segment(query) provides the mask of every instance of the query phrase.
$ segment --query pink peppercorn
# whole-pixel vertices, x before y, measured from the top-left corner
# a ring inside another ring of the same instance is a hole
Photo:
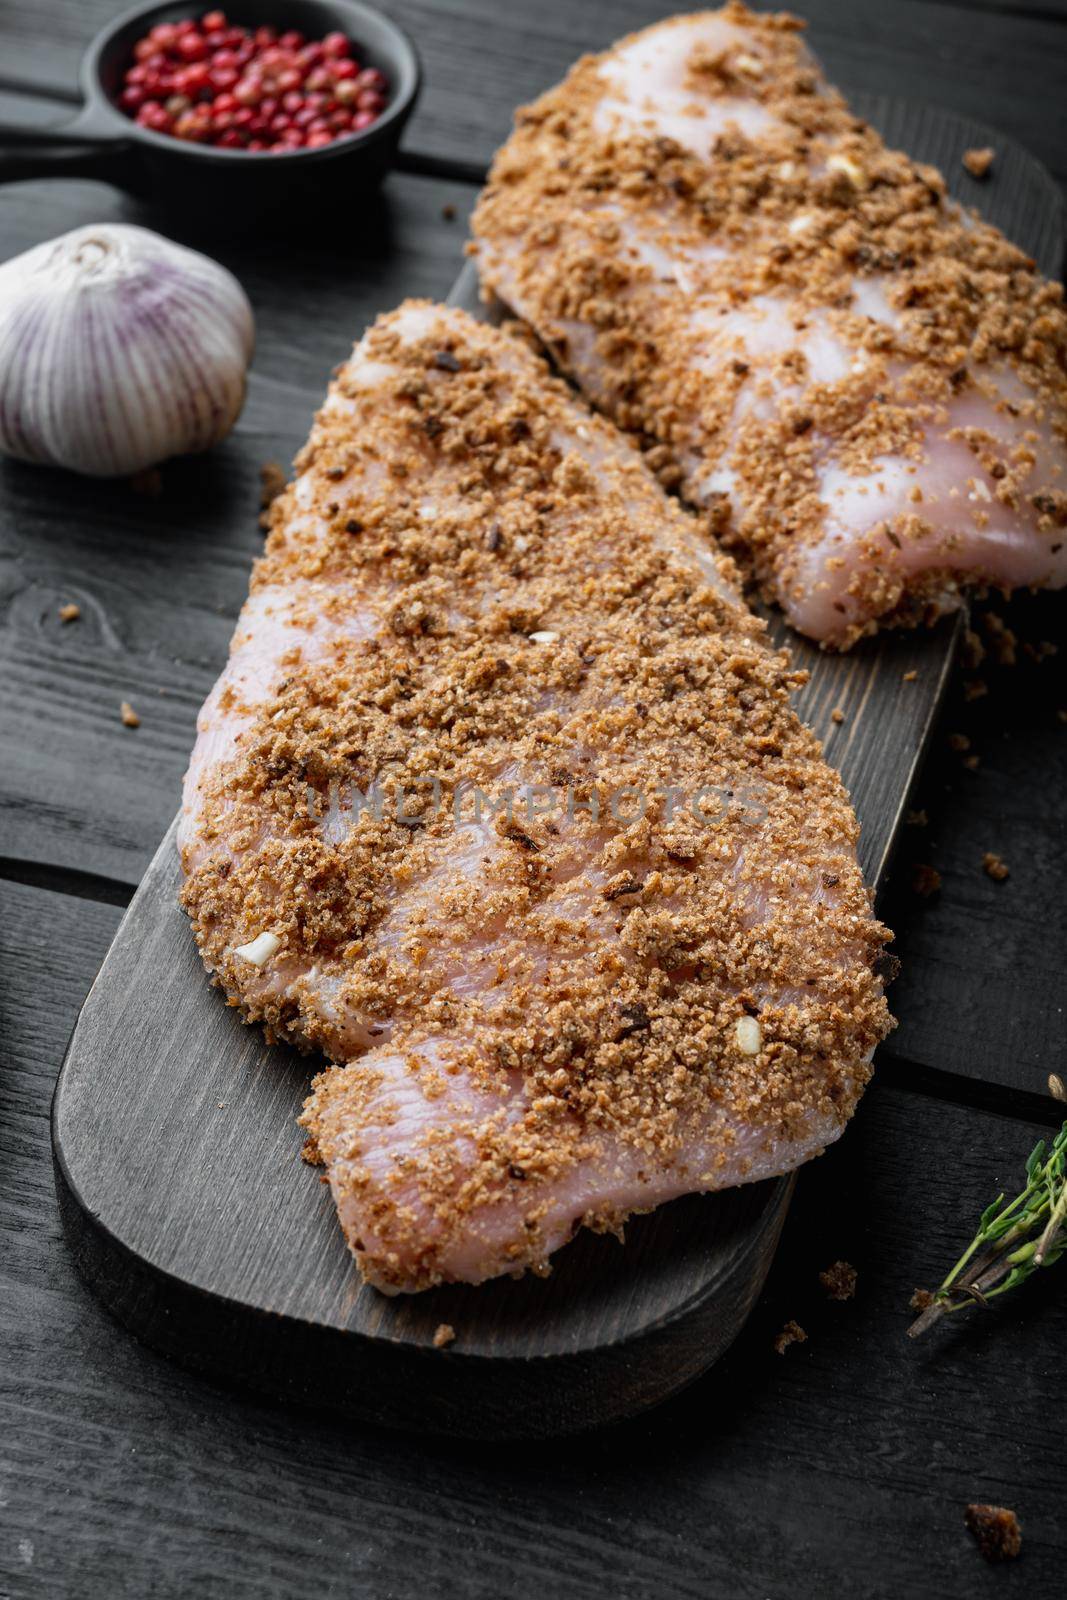
[[[388,104],[389,84],[383,72],[362,66],[347,35],[336,31],[309,42],[297,29],[280,30],[268,25],[250,29],[231,24],[222,10],[210,10],[198,18],[159,23],[135,44],[117,96],[119,107],[143,128],[225,149],[268,153],[320,148],[372,126]]]
[[[209,46],[207,41],[202,35],[195,33],[184,33],[177,39],[176,52],[184,61],[193,62],[205,59],[209,53]]]

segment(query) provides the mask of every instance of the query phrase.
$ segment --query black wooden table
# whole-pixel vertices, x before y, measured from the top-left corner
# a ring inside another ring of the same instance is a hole
[[[904,1338],[912,1289],[939,1279],[982,1205],[1012,1183],[1033,1140],[1055,1121],[1045,1078],[1063,1066],[1067,983],[1067,689],[1064,661],[1042,647],[1061,635],[1059,603],[1045,596],[995,608],[1019,637],[1017,664],[962,668],[916,803],[928,820],[907,830],[883,907],[905,969],[893,993],[899,1022],[853,1130],[831,1154],[805,1171],[767,1292],[728,1359],[678,1401],[612,1433],[533,1447],[448,1446],[274,1408],[194,1378],[134,1344],[79,1284],[59,1233],[49,1156],[47,1107],[73,1018],[151,852],[173,813],[199,704],[220,668],[257,548],[258,467],[299,447],[329,370],[372,316],[408,294],[444,296],[456,274],[475,188],[516,104],[556,78],[576,55],[662,13],[650,0],[545,0],[521,9],[492,0],[399,0],[391,8],[419,40],[428,83],[397,174],[324,237],[206,245],[240,275],[255,305],[260,337],[247,408],[235,436],[212,458],[165,468],[160,499],[7,464],[0,470],[0,982],[4,1060],[0,1069],[0,1596],[388,1596],[789,1597],[1062,1593],[1067,1504],[1062,1418],[1067,1295],[1055,1272],[997,1309],[914,1346]],[[807,0],[814,44],[839,84],[936,101],[1015,136],[1067,183],[1067,0],[1014,6],[1010,0]],[[54,121],[73,97],[82,44],[117,8],[112,0],[35,0],[33,7],[0,6],[0,117]],[[88,221],[161,219],[98,184],[48,181],[0,188],[0,257]],[[1024,1558],[1011,1568],[985,1568],[962,1526],[962,1506],[977,1499],[1014,1506],[1024,1525]],[[860,1270],[855,1301],[828,1302],[816,1274],[839,1257]],[[941,891],[923,898],[911,887],[916,863],[940,872]],[[809,1339],[777,1356],[773,1335],[795,1318]],[[995,883],[980,868],[986,850],[1007,860],[1010,877]],[[124,699],[142,716],[136,731],[119,720]],[[58,607],[73,600],[82,617],[64,625]]]

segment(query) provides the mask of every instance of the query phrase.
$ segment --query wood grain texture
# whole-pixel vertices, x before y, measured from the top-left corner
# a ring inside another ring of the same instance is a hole
[[[306,1086],[306,1065],[266,1046],[208,994],[176,896],[179,878],[172,836],[167,836],[141,884],[78,1023],[57,1088],[52,1131],[64,1220],[81,1271],[110,1308],[146,1341],[193,1366],[250,1382],[289,1398],[307,1399],[309,1370],[328,1387],[338,1407],[383,1422],[486,1437],[541,1435],[573,1430],[634,1413],[669,1396],[714,1362],[737,1333],[767,1273],[788,1201],[788,1182],[680,1202],[632,1225],[624,1254],[603,1239],[582,1238],[563,1253],[553,1276],[388,1301],[357,1282],[324,1190],[310,1203],[312,1175],[299,1167],[294,1123]],[[947,679],[959,625],[950,619],[936,629],[884,636],[841,658],[788,638],[794,658],[811,672],[796,705],[845,777],[863,827],[860,856],[870,883],[880,883]],[[959,120],[885,105],[915,154],[958,155],[972,135]],[[1048,259],[1061,242],[1048,216],[1050,182],[1021,152],[1013,170],[1015,200],[1029,192],[1033,250]],[[453,291],[453,302],[485,314],[469,267]],[[463,1330],[447,1354],[433,1353],[433,1333],[442,1322]],[[788,632],[776,618],[771,629],[782,643]],[[225,1088],[236,1070],[241,1090]]]
[[[884,750],[899,751],[906,770],[917,772],[941,688],[953,684],[951,706],[938,743],[939,758],[911,809],[933,816],[933,828],[905,831],[901,864],[882,912],[889,925],[903,931],[896,949],[904,973],[891,998],[902,1025],[889,1050],[943,1072],[1041,1095],[1062,1054],[1067,978],[1060,952],[1066,944],[1067,829],[1060,800],[1067,780],[1067,742],[1059,713],[1067,706],[1067,657],[1050,654],[1051,642],[1062,637],[1062,595],[1021,596],[1002,613],[1019,634],[1018,669],[998,673],[991,646],[984,677],[948,673],[947,634],[919,641],[923,659],[902,660],[908,639],[892,635],[865,644],[845,658],[824,656],[771,616],[772,633],[813,676],[796,703],[846,780],[864,827],[861,857],[870,882],[881,886],[897,828],[881,812],[899,795],[880,778]],[[989,141],[998,149],[997,184],[985,189],[981,210],[1054,275],[1063,255],[1063,210],[1053,183],[1026,152],[968,120],[923,105],[884,96],[855,95],[852,102],[887,138],[944,170],[957,199],[978,205],[980,185],[961,169],[962,151]],[[981,870],[986,851],[1013,853],[1016,865],[1009,892]],[[944,888],[928,902],[915,893],[911,881],[920,863],[940,870]],[[948,737],[965,731],[981,767],[973,773],[949,747]],[[468,269],[456,298],[474,305],[473,269]],[[828,716],[835,705],[846,713],[839,727]],[[1025,651],[1036,646],[1041,654],[1036,666]],[[919,683],[906,683],[909,671],[918,671]],[[995,694],[984,694],[991,674]]]
[[[928,825],[906,827],[881,907],[884,919],[899,932],[894,948],[903,965],[891,999],[900,1024],[888,1048],[953,1075],[1043,1095],[1049,1070],[1063,1071],[1067,992],[1067,724],[1067,651],[1064,647],[1063,595],[1045,594],[991,607],[1017,636],[1016,665],[998,666],[992,656],[954,679],[913,805]],[[942,887],[929,898],[915,894],[912,877],[917,864],[934,866]],[[985,852],[999,853],[1010,869],[1007,880],[996,882],[981,867]],[[975,627],[988,641],[984,606],[975,608]],[[977,698],[967,697],[977,687],[986,690]],[[1045,653],[1058,640],[1059,654]]]
[[[196,710],[221,664],[260,536],[256,524],[259,465],[268,457],[288,462],[320,397],[325,372],[370,316],[409,292],[441,294],[452,280],[473,192],[468,186],[397,177],[387,184],[380,209],[357,213],[355,237],[324,251],[315,240],[225,247],[255,303],[261,333],[248,410],[237,433],[217,456],[165,468],[163,500],[146,502],[119,486],[100,485],[0,463],[0,649],[7,691],[0,701],[0,870],[120,900],[136,886],[173,811],[192,736]],[[1065,848],[1054,777],[1063,743],[1050,671],[1028,689],[1022,719],[1010,711],[1010,694],[971,705],[968,722],[984,752],[981,774],[957,782],[941,809],[944,832],[958,865],[933,903],[910,895],[906,869],[886,910],[907,969],[893,1000],[903,1026],[893,1045],[918,1062],[988,1082],[1037,1087],[1060,1048],[1062,965],[1053,953],[1067,944],[1067,904],[1056,869]],[[0,249],[6,256],[82,222],[104,217],[163,223],[101,185],[40,182],[0,188]],[[1016,26],[998,19],[1003,46],[991,77],[991,105],[1029,101],[1028,55],[1016,49]],[[11,71],[21,58],[24,30],[78,37],[92,11],[49,0],[43,10],[21,13],[19,37],[2,33]],[[1034,866],[1031,901],[1023,902],[1016,877],[1006,889],[973,877],[973,865],[990,846]],[[982,193],[989,202],[1026,211],[1004,162]],[[57,607],[71,597],[82,605],[83,622],[64,630]],[[120,700],[131,699],[143,717],[134,734],[117,719]],[[550,2],[543,26],[566,31],[574,21]],[[853,737],[848,721],[834,732],[830,755]],[[1051,602],[1045,636],[1061,631]],[[1032,223],[1052,214],[1044,205],[1028,209]],[[945,95],[954,91],[952,73],[942,66]],[[1005,741],[999,704],[1014,725]],[[883,83],[898,67],[885,56]],[[976,188],[956,167],[953,181]]]
[[[48,1175],[48,1108],[55,1062],[114,928],[116,911],[21,886],[0,885],[3,1056],[0,1071],[0,1250],[4,1266],[0,1377],[0,1592],[17,1600],[185,1600],[363,1600],[536,1600],[565,1595],[576,1600],[807,1600],[838,1591],[850,1600],[919,1600],[1059,1593],[1065,1526],[1058,1391],[1067,1308],[1055,1271],[994,1311],[919,1346],[905,1340],[910,1292],[942,1275],[984,1203],[1014,1178],[1039,1128],[874,1086],[847,1140],[804,1171],[767,1289],[730,1355],[677,1400],[628,1425],[559,1445],[487,1446],[383,1433],[316,1410],[270,1406],[192,1375],[136,1343],[107,1316],[71,1271]],[[986,1568],[962,1526],[962,1505],[977,1498],[1015,1506],[1024,1526],[1024,1556],[1016,1569]],[[816,1273],[840,1257],[859,1268],[858,1298],[842,1306],[825,1300]],[[794,1317],[810,1336],[779,1359],[771,1340]]]
[[[0,702],[0,855],[110,876],[131,886],[137,883],[172,815],[195,732],[195,714],[222,664],[262,536],[258,526],[260,465],[271,458],[288,464],[307,434],[329,373],[374,316],[411,294],[443,297],[454,277],[472,193],[465,186],[395,176],[375,203],[361,207],[357,231],[324,251],[314,239],[277,242],[266,259],[258,242],[232,243],[221,255],[251,294],[259,335],[247,403],[236,431],[218,451],[164,466],[160,499],[140,497],[125,483],[96,482],[6,461],[0,464],[0,664],[6,687]],[[34,182],[0,191],[0,225],[5,255],[93,220],[155,220],[99,184]],[[136,733],[122,727],[118,707],[125,698],[143,718]],[[64,626],[57,608],[69,600],[82,606],[81,621]],[[441,215],[448,206],[459,214],[450,222]]]
[[[1063,182],[1067,181],[1067,109],[1062,92],[1062,37],[1057,17],[1018,10],[1011,19],[936,0],[807,0],[795,9],[809,21],[808,37],[830,80],[851,93],[892,91],[989,124],[1028,147]],[[600,50],[618,36],[661,19],[672,9],[654,0],[583,0],[583,4],[545,7],[501,6],[490,0],[400,0],[393,10],[440,65],[407,136],[408,147],[470,158],[476,151],[484,160],[509,132],[513,108],[556,82],[583,50]],[[1003,69],[1010,48],[1011,72]]]
[[[679,1400],[626,1427],[559,1446],[485,1448],[383,1434],[303,1411],[265,1406],[197,1378],[134,1343],[99,1307],[69,1268],[48,1175],[48,1101],[65,1038],[118,919],[112,908],[0,883],[0,1345],[0,1595],[79,1599],[167,1597],[467,1597],[761,1600],[840,1593],[856,1600],[1059,1592],[1065,1536],[1058,1409],[1065,1307],[1055,1272],[1025,1298],[935,1346],[911,1347],[901,1337],[911,1287],[938,1278],[985,1200],[1011,1179],[1035,1129],[873,1088],[847,1141],[804,1171],[766,1294],[729,1356]],[[1060,1056],[1063,1024],[1040,1010],[1067,940],[1062,858],[1057,691],[1047,668],[963,707],[983,765],[976,775],[934,759],[919,798],[931,815],[887,904],[907,963],[895,1001],[908,1049],[965,1075],[1010,1076],[1016,1055],[1036,1074],[1035,1015]],[[929,3],[929,28],[899,0],[809,0],[816,46],[836,75],[971,111],[1020,138],[1063,174],[1063,0]],[[422,3],[440,39],[419,38],[432,80],[424,108],[436,121],[420,144],[477,156],[506,132],[512,93],[493,88],[501,70],[530,95],[560,74],[576,46],[600,46],[641,8],[542,0],[537,9]],[[180,562],[128,593],[112,568],[106,517],[85,531],[49,521],[50,491],[39,475],[26,480],[17,528],[30,531],[47,612],[74,562],[86,589],[104,583],[110,629],[123,639],[141,610],[183,605],[182,638],[212,677],[231,623],[186,594]],[[57,757],[63,744],[124,776],[125,754],[101,719],[95,742],[78,735],[83,661],[72,650],[66,675],[17,726],[55,768],[54,794],[31,778],[31,807],[9,788],[0,818],[48,869],[31,824],[68,829],[66,859],[93,858],[92,823],[70,806],[87,770]],[[29,61],[49,85],[64,62],[69,89],[82,43],[115,0],[35,0],[33,7],[0,7],[4,74]],[[83,186],[84,214],[70,210],[67,185],[41,183],[0,191],[0,253],[9,254],[117,204],[106,189]],[[107,787],[113,859],[142,864],[171,809],[186,745],[175,738],[146,777],[156,810],[147,830],[118,780]],[[1015,1505],[1024,1522],[1024,1560],[1014,1569],[985,1568],[961,1527],[961,1504],[976,1497]],[[255,512],[251,469],[238,523],[215,530],[225,570],[228,539],[242,546],[222,602],[241,598]],[[840,1253],[861,1267],[859,1299],[844,1308],[822,1303],[812,1274]],[[941,897],[917,903],[906,890],[910,858],[952,860]],[[993,837],[1014,868],[1003,887],[971,873]],[[812,1336],[779,1361],[768,1339],[792,1315]],[[1058,615],[1024,605],[1036,638],[1059,636]],[[267,261],[254,287],[262,317],[273,313]],[[361,279],[340,259],[333,271],[357,297]],[[1014,904],[1022,862],[1034,910]],[[206,539],[196,579],[216,583]],[[129,672],[119,652],[115,682],[93,692],[110,697]],[[5,738],[0,764],[32,759]],[[293,356],[322,335],[302,328]]]
[[[64,1223],[79,1268],[109,1309],[151,1345],[187,1364],[307,1404],[326,1391],[334,1408],[391,1425],[477,1437],[536,1437],[581,1429],[641,1410],[683,1387],[717,1358],[740,1329],[769,1268],[792,1186],[789,1178],[674,1203],[630,1224],[624,1249],[613,1238],[584,1234],[561,1254],[552,1275],[388,1298],[361,1283],[337,1225],[329,1191],[300,1159],[302,1138],[295,1121],[308,1088],[309,1062],[289,1050],[271,1049],[208,989],[186,919],[176,904],[180,878],[173,832],[168,833],[125,917],[78,1020],[57,1086],[53,1110],[53,1144]],[[434,1333],[443,1322],[456,1328],[456,1341],[444,1352],[433,1349]]]
[[[879,93],[889,89],[991,124],[1030,148],[1063,182],[1067,182],[1067,102],[1063,94],[1062,0],[1044,0],[1034,5],[1013,5],[1011,0],[989,0],[981,6],[930,0],[807,0],[799,9],[809,22],[809,37],[831,80],[852,90]],[[534,6],[502,5],[499,0],[392,0],[386,9],[410,31],[430,68],[421,103],[404,139],[407,151],[478,171],[510,130],[513,109],[557,81],[578,55],[662,18],[671,9],[656,0],[556,0]],[[36,0],[5,39],[4,78],[73,97],[82,50],[97,29],[114,16],[114,0]]]

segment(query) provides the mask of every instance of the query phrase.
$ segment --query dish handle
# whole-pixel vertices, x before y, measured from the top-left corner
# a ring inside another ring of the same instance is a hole
[[[57,126],[0,122],[0,183],[39,177],[113,177],[117,165],[132,149],[131,142],[114,132],[109,119],[101,117],[99,108],[90,104],[79,107],[72,120]]]

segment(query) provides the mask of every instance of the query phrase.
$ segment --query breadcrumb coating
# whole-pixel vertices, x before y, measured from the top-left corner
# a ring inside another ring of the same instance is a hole
[[[661,480],[700,508],[767,600],[780,603],[796,628],[843,649],[879,625],[917,623],[957,604],[962,583],[1067,583],[1067,327],[1061,291],[994,228],[948,201],[941,173],[894,151],[824,82],[792,16],[757,14],[734,2],[721,11],[672,19],[579,62],[562,84],[517,113],[515,131],[497,156],[473,222],[481,279],[527,320],[594,401],[640,440]]]
[[[340,1065],[318,1077],[304,1120],[365,1275],[388,1290],[535,1267],[580,1223],[610,1228],[663,1192],[718,1186],[793,1164],[839,1133],[867,1080],[871,1052],[890,1026],[876,963],[888,933],[876,920],[856,860],[857,825],[841,782],[788,702],[799,678],[730,589],[731,565],[717,560],[617,432],[587,412],[526,346],[457,312],[411,302],[378,322],[337,376],[288,489],[272,502],[270,534],[226,671],[206,707],[185,793],[183,899],[207,968],[247,1019]],[[497,801],[510,785],[516,802],[476,821],[460,802],[476,785]],[[403,817],[362,804],[374,781],[403,794]],[[574,804],[550,811],[540,802],[567,789]],[[636,795],[664,795],[639,816]]]

